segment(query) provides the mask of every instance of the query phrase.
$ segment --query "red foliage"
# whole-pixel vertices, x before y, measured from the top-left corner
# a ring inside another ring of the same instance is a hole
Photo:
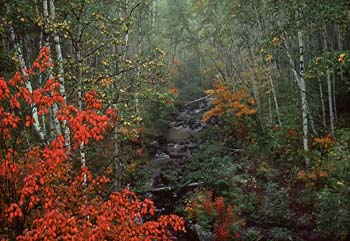
[[[234,209],[232,205],[226,205],[223,197],[217,197],[214,201],[211,192],[207,193],[201,194],[189,203],[187,207],[190,217],[197,219],[199,215],[206,215],[209,220],[208,220],[212,225],[212,229],[216,232],[216,241],[234,240],[238,240],[240,237],[240,233],[233,230],[233,226],[238,224],[238,219],[234,213]]]
[[[86,145],[93,139],[99,142],[116,117],[115,111],[109,110],[102,114],[102,105],[93,91],[85,95],[86,109],[79,111],[74,105],[65,105],[63,99],[58,90],[59,83],[50,78],[43,87],[35,90],[31,94],[25,83],[39,71],[43,72],[47,67],[52,66],[49,60],[49,50],[45,47],[24,78],[18,71],[9,82],[0,77],[0,141],[1,145],[0,166],[0,240],[13,239],[24,240],[169,240],[173,238],[172,231],[184,231],[184,220],[176,215],[162,216],[154,221],[143,221],[144,216],[148,219],[155,214],[155,210],[153,202],[147,199],[140,201],[133,192],[126,189],[120,192],[115,192],[110,195],[106,195],[110,181],[107,171],[104,175],[94,177],[86,167],[77,171],[73,170],[74,151],[83,140]],[[59,121],[66,121],[70,129],[74,146],[70,152],[64,144],[64,138],[58,135],[48,143],[41,143],[35,144],[36,137],[32,132],[32,125],[36,124],[32,117],[32,107],[37,106],[38,114],[47,113],[54,104],[60,104],[60,109],[57,115]],[[84,176],[87,176],[87,182],[84,186]]]

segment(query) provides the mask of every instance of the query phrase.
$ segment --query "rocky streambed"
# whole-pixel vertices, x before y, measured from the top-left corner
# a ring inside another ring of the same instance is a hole
[[[201,122],[201,118],[204,112],[208,110],[210,101],[208,99],[204,99],[199,102],[194,103],[183,108],[175,115],[173,120],[168,123],[168,131],[162,136],[162,140],[151,140],[148,147],[155,149],[154,158],[148,162],[145,168],[148,178],[143,187],[144,193],[155,202],[157,209],[160,214],[166,214],[173,213],[177,206],[178,201],[186,194],[191,192],[201,184],[199,183],[188,183],[181,186],[176,184],[176,179],[182,178],[184,166],[190,157],[192,153],[199,145],[201,141],[197,138],[200,131],[207,125]],[[195,227],[193,226],[187,228],[187,233],[178,237],[178,240],[202,240]]]

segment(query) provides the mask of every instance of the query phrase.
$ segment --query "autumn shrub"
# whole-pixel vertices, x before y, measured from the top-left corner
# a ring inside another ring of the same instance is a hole
[[[87,92],[84,97],[85,107],[80,109],[72,105],[67,105],[59,91],[60,83],[53,79],[49,79],[43,86],[33,90],[28,89],[28,84],[39,71],[44,72],[46,68],[51,66],[49,49],[45,48],[40,52],[39,57],[33,64],[31,69],[25,70],[26,76],[17,72],[10,81],[0,78],[0,140],[1,144],[0,169],[0,236],[5,240],[155,240],[170,240],[173,236],[173,231],[182,231],[184,227],[183,219],[174,215],[162,216],[155,220],[150,219],[155,213],[154,203],[150,199],[139,200],[135,194],[127,189],[117,192],[108,192],[112,179],[112,168],[108,168],[98,175],[94,176],[83,163],[78,169],[72,167],[78,162],[76,153],[80,151],[81,143],[87,145],[99,142],[103,139],[106,132],[115,125],[116,119],[115,111],[111,109],[104,110],[95,92]],[[36,135],[34,126],[39,124],[34,114],[36,110],[39,117],[49,113],[56,105],[60,105],[56,115],[60,124],[64,123],[70,129],[70,142],[68,146],[67,137],[57,133],[48,139],[40,140]],[[150,221],[144,221],[145,216]]]
[[[220,241],[229,240],[237,240],[240,238],[240,234],[239,229],[241,224],[239,222],[237,217],[233,206],[229,205],[225,202],[223,197],[218,197],[214,198],[211,192],[200,192],[192,199],[187,203],[186,211],[187,211],[189,217],[196,221],[201,226],[210,230],[214,232],[216,236],[216,240]]]
[[[238,136],[243,137],[246,135],[245,130],[246,126],[246,122],[241,122],[246,117],[252,115],[256,113],[255,102],[254,98],[250,97],[247,91],[243,88],[239,90],[235,91],[231,90],[228,85],[220,82],[221,81],[215,81],[214,88],[206,91],[206,94],[213,97],[212,104],[212,108],[203,114],[202,119],[203,122],[208,122],[212,118],[217,116],[221,118],[225,121],[226,125],[231,127],[231,129],[236,131]]]
[[[318,166],[319,170],[325,173],[324,182],[315,191],[316,198],[315,199],[315,210],[314,212],[316,219],[318,229],[325,234],[335,237],[339,240],[347,240],[350,236],[350,218],[349,214],[350,206],[350,177],[349,175],[350,171],[349,130],[345,129],[341,129],[336,132],[336,141],[328,148],[326,153],[321,156],[322,160],[319,161]]]

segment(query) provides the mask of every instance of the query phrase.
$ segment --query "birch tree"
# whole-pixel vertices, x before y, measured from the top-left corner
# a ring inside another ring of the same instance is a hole
[[[331,75],[330,70],[328,65],[326,65],[326,76],[328,91],[329,116],[330,124],[330,129],[332,137],[334,138],[334,113],[333,109],[334,107],[333,103],[332,86]],[[328,49],[327,36],[327,32],[326,27],[324,27],[323,32],[323,37],[324,51],[327,51]]]
[[[15,33],[12,25],[11,24],[7,27],[9,28],[10,37],[13,43],[15,51],[15,53],[19,61],[20,71],[25,82],[26,87],[28,90],[31,95],[33,91],[33,90],[31,82],[26,71],[28,69],[26,65],[25,61],[23,57],[22,50],[18,42],[17,41]],[[36,106],[32,105],[32,116],[34,120],[34,122],[33,126],[41,141],[45,141],[46,137],[40,123]]]

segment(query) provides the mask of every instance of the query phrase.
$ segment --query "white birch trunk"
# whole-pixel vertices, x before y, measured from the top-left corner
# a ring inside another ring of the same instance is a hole
[[[78,103],[79,111],[82,111],[83,107],[83,75],[81,65],[81,53],[80,42],[77,42],[76,45],[76,54],[75,52],[76,58],[77,71],[78,77]],[[81,163],[81,166],[83,169],[86,165],[85,144],[84,141],[82,141],[79,146]],[[87,176],[84,172],[83,179],[83,185],[85,186],[87,182]],[[81,31],[80,27],[77,34],[80,35]],[[76,40],[79,41],[79,36]]]
[[[65,88],[64,69],[63,64],[63,60],[61,48],[59,34],[58,36],[57,30],[54,30],[53,35],[56,53],[57,62],[56,64],[58,68],[58,77],[60,85],[59,90],[64,100],[64,103],[67,104]],[[71,150],[70,137],[70,132],[69,128],[67,124],[67,120],[64,120],[63,123],[64,136],[65,142],[65,146],[70,150]],[[52,22],[56,21],[55,20],[55,9],[54,0],[50,0],[50,17]]]
[[[334,137],[334,118],[333,105],[332,88],[331,75],[329,67],[327,65],[326,70],[326,75],[328,91],[328,95],[329,111],[330,125],[330,129],[332,137]],[[327,51],[328,49],[327,36],[327,32],[326,27],[324,27],[323,36],[324,51]]]
[[[31,95],[33,91],[31,83],[25,70],[27,69],[23,56],[21,48],[18,43],[16,39],[15,33],[13,28],[11,24],[9,27],[10,37],[14,45],[16,55],[19,60],[20,64],[20,71],[22,75],[22,76],[25,80],[25,85]],[[45,135],[43,130],[40,124],[36,106],[33,105],[31,106],[32,110],[32,117],[34,120],[33,126],[41,141],[45,141],[46,136]]]
[[[83,79],[80,63],[81,57],[80,59],[80,54],[79,52],[80,48],[78,48],[77,58],[78,62],[78,78],[79,84],[78,97],[78,101],[79,111],[82,111],[83,105],[82,95],[83,91],[83,84],[82,77]],[[79,148],[80,150],[81,166],[84,167],[86,166],[86,161],[85,148],[85,144],[83,140],[80,144]],[[84,177],[83,175],[84,180],[83,184],[85,185],[87,181],[87,176],[84,172]]]
[[[42,126],[44,135],[47,136],[46,123],[45,117],[45,113],[42,113],[41,118]],[[43,32],[41,31],[40,35],[39,48],[41,49],[43,45],[42,43],[43,37]],[[42,88],[43,85],[42,84],[42,74],[43,73],[39,72],[39,84]]]
[[[141,64],[142,46],[142,27],[141,12],[141,8],[139,9],[138,28],[138,40],[137,44],[138,56],[137,75],[136,91],[135,96],[135,107],[136,115],[139,116],[139,83],[141,80]],[[137,121],[137,125],[139,126],[139,121]]]
[[[51,137],[54,138],[57,134],[60,135],[61,135],[61,128],[60,123],[57,117],[58,107],[57,103],[54,103],[53,107],[52,108],[52,114],[50,119],[51,125]],[[49,22],[49,18],[48,5],[47,0],[43,0],[43,11],[45,22],[46,22],[44,32],[44,43],[43,41],[44,46],[50,49],[49,36],[49,32],[47,29],[47,23]],[[53,70],[52,67],[49,67],[48,70],[49,78],[52,79],[54,78],[52,72],[53,74]],[[50,60],[52,63],[52,59],[50,55]]]
[[[301,31],[298,31],[298,39],[299,53],[300,77],[299,82],[300,80],[300,88],[301,94],[302,110],[303,130],[303,147],[305,152],[309,152],[308,143],[308,117],[307,119],[308,106],[306,92],[306,88],[304,76],[304,68],[305,70],[304,61],[304,50],[303,35]],[[305,163],[308,168],[310,160],[306,156]]]

